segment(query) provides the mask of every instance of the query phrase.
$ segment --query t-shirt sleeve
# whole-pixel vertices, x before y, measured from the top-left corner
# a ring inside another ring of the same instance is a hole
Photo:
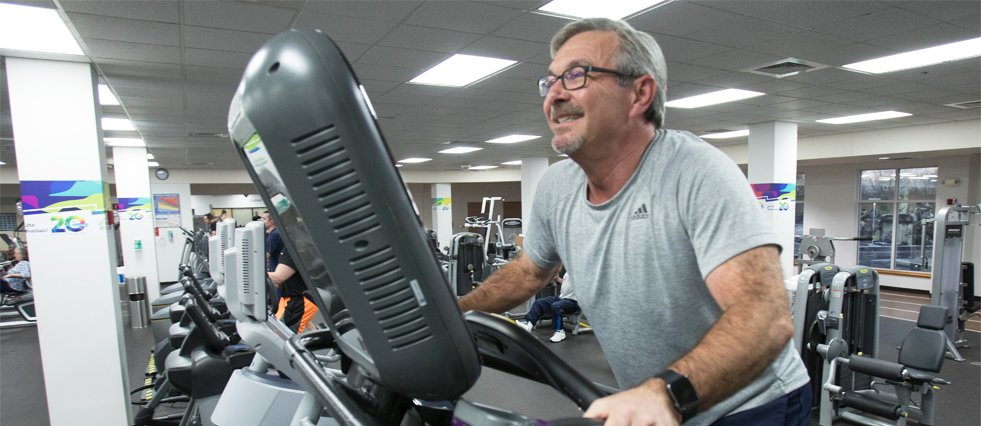
[[[278,263],[285,265],[293,269],[294,270],[298,270],[294,263],[292,259],[288,250],[284,247],[281,251],[279,255]]]
[[[747,180],[740,170],[726,155],[706,143],[705,146],[693,151],[693,155],[683,159],[683,171],[680,176],[678,198],[683,221],[696,254],[701,275],[704,279],[718,266],[735,256],[750,249],[764,245],[779,245],[771,225],[762,210]]]

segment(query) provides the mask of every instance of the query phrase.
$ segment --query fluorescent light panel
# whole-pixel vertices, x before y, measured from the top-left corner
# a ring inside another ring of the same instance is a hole
[[[84,55],[78,43],[67,27],[56,9],[50,9],[10,4],[0,2],[0,49],[7,49],[58,54]]]
[[[132,123],[129,119],[123,118],[119,118],[103,117],[101,122],[103,130],[133,131],[136,130]]]
[[[541,136],[533,135],[528,135],[514,134],[486,141],[487,143],[508,144],[517,143],[537,139]]]
[[[142,139],[138,138],[104,138],[105,143],[110,146],[119,147],[146,147],[145,143]]]
[[[739,89],[727,89],[723,90],[666,102],[665,106],[669,107],[686,109],[695,108],[724,103],[737,101],[765,95],[765,93],[758,92]]]
[[[148,160],[154,160],[155,158],[153,154],[148,152],[146,156]]]
[[[479,166],[472,166],[467,170],[486,170],[498,168],[498,166],[486,165],[481,165]]]
[[[749,129],[744,129],[746,130],[741,130],[715,133],[711,134],[702,135],[701,138],[706,139],[723,139],[741,137],[749,135]]]
[[[583,18],[601,17],[615,19],[620,19],[634,14],[662,2],[664,0],[627,0],[607,1],[585,0],[553,0],[537,10],[545,13],[559,15],[564,17]]]
[[[455,148],[444,149],[446,150],[439,151],[439,153],[446,154],[464,154],[480,150],[483,148],[475,147],[453,147]]]
[[[513,166],[518,166],[522,164],[522,161],[520,160],[516,160],[514,161],[510,161],[501,163],[502,165]]]
[[[855,115],[849,116],[838,117],[830,119],[816,120],[817,123],[832,124],[845,124],[870,121],[889,119],[909,116],[913,114],[894,111],[884,111],[886,112],[881,112]]]
[[[150,161],[147,163],[148,167],[159,167],[159,163],[155,161]]]
[[[496,58],[457,54],[412,79],[409,83],[458,87],[465,86],[482,79],[516,63],[516,61]]]
[[[108,86],[103,84],[98,84],[98,92],[100,104],[104,106],[111,105],[120,105],[118,98],[114,95]]]
[[[877,74],[921,67],[946,62],[981,56],[981,38],[966,40],[918,50],[896,54],[879,58],[843,65],[844,69],[853,71]]]
[[[402,160],[398,160],[399,163],[413,164],[426,162],[432,160],[429,158],[422,158],[410,157],[412,158],[407,158]]]

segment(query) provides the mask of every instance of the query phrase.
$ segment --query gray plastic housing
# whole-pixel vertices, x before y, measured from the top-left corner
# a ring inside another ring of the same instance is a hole
[[[280,229],[284,240],[325,319],[347,307],[361,339],[336,339],[343,352],[386,388],[408,397],[426,399],[455,399],[471,387],[481,370],[478,355],[455,300],[427,242],[425,234],[378,127],[362,87],[336,44],[320,31],[290,30],[271,39],[256,53],[248,65],[229,111],[229,130],[236,149]]]

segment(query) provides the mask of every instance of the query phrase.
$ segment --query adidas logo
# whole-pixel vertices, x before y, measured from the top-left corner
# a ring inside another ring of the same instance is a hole
[[[649,217],[648,210],[645,203],[641,205],[641,207],[636,210],[629,218],[629,220],[633,220],[646,219]]]

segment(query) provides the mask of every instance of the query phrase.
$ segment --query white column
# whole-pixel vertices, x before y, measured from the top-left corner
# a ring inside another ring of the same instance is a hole
[[[525,157],[521,159],[521,192],[523,232],[526,232],[531,215],[534,198],[539,182],[549,165],[547,157]]]
[[[784,279],[788,278],[796,272],[793,263],[794,232],[796,199],[797,127],[795,123],[772,122],[751,125],[749,139],[748,179],[761,201],[761,206],[765,211],[783,249],[780,258]]]
[[[186,183],[162,183],[154,177],[151,181],[151,190],[154,197],[161,197],[160,201],[155,199],[154,224],[158,231],[156,238],[157,270],[160,282],[176,282],[179,278],[178,268],[184,248],[186,238],[180,227],[193,232],[193,218],[192,214],[190,184]],[[175,206],[178,212],[179,222],[172,214]]]
[[[146,147],[113,147],[113,156],[117,198],[119,206],[120,236],[126,277],[142,276],[146,278],[148,300],[152,301],[159,297],[160,290],[154,230],[154,221],[149,177],[147,166]]]
[[[106,216],[108,192],[104,177],[105,165],[104,149],[98,133],[96,99],[96,76],[89,64],[7,57],[6,66],[19,176],[32,269],[40,350],[50,423],[54,426],[92,424],[121,426],[131,424],[127,390],[129,386],[115,268]]]
[[[451,184],[447,183],[437,183],[431,185],[432,203],[432,225],[433,229],[436,233],[438,244],[440,250],[451,245],[453,233],[452,218],[452,197]]]

